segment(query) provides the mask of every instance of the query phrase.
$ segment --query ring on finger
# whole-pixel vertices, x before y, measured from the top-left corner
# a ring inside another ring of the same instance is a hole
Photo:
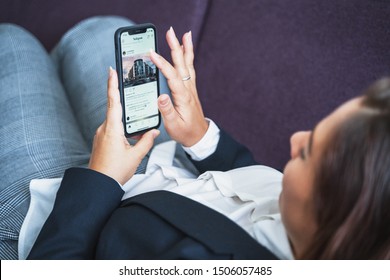
[[[187,76],[182,78],[182,81],[187,81],[191,79],[191,76],[189,75]]]

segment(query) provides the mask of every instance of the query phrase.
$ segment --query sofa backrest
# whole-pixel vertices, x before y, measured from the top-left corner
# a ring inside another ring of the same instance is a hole
[[[49,51],[67,30],[83,19],[96,15],[118,15],[127,17],[136,22],[153,22],[159,30],[160,51],[166,58],[171,55],[165,42],[165,31],[172,25],[178,35],[192,29],[196,54],[195,65],[197,72],[199,93],[206,115],[215,120],[218,124],[251,149],[260,163],[282,169],[289,158],[289,137],[294,131],[312,129],[315,124],[342,102],[357,95],[373,81],[385,75],[390,75],[390,31],[389,26],[390,4],[389,0],[331,0],[327,1],[315,0],[167,0],[162,1],[146,0],[117,0],[113,1],[95,0],[86,1],[74,0],[59,1],[47,0],[26,1],[22,0],[1,0],[0,5],[0,22],[13,22],[26,28],[41,40]]]
[[[302,0],[287,1],[281,0],[255,0],[251,1],[231,0],[213,0],[211,2],[196,55],[196,63],[199,92],[206,114],[252,150],[260,163],[282,169],[290,156],[289,139],[292,133],[299,130],[310,130],[317,122],[343,102],[360,94],[367,86],[380,77],[390,74],[390,1],[344,0],[324,1]]]

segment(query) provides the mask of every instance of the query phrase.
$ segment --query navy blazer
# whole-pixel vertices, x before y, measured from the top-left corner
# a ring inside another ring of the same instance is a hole
[[[197,202],[180,195],[166,191],[157,191],[145,193],[122,201],[123,191],[113,179],[95,171],[82,168],[73,168],[66,170],[52,211],[44,225],[29,255],[28,259],[276,259],[274,255],[256,241],[239,226],[223,215]],[[201,174],[208,170],[226,171],[235,168],[256,164],[249,150],[238,143],[222,130],[221,137],[216,150],[211,156],[199,162],[192,161]]]

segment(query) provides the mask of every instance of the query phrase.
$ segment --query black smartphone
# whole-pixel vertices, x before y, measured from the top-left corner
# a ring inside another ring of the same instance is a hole
[[[157,38],[156,27],[152,24],[147,23],[120,28],[115,33],[116,68],[118,75],[120,92],[123,111],[123,119],[124,129],[126,137],[130,137],[144,132],[151,129],[156,128],[160,125],[161,119],[157,104],[157,99],[159,95],[159,70],[153,63],[150,58],[150,50],[152,49],[157,52]]]

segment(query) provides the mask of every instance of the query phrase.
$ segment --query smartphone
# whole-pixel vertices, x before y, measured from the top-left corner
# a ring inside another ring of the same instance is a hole
[[[153,63],[150,58],[150,50],[152,49],[157,52],[157,38],[156,27],[152,24],[143,24],[120,28],[115,33],[116,68],[118,75],[120,93],[123,112],[123,120],[125,136],[128,137],[143,133],[160,125],[161,117],[157,104],[157,99],[159,95],[159,70]]]

